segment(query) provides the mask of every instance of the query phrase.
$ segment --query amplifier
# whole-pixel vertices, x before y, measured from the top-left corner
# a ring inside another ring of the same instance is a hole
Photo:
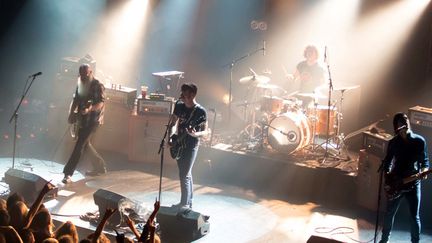
[[[411,107],[408,111],[408,115],[411,125],[415,125],[430,128],[432,128],[432,109],[430,108],[423,107],[419,106]]]
[[[166,95],[165,94],[155,93],[151,93],[149,97],[149,99],[154,100],[164,100],[166,99]]]
[[[385,133],[373,133],[366,131],[364,132],[363,133],[363,149],[367,152],[371,154],[375,155],[381,158],[385,157],[387,151],[387,147],[389,142],[393,136],[389,134]]]
[[[428,147],[428,151],[429,155],[432,154],[432,147],[431,143],[432,139],[432,109],[430,108],[423,107],[419,106],[411,107],[408,111],[408,115],[411,125],[411,129],[416,133],[424,137],[426,140]]]
[[[367,153],[365,149],[359,151],[358,169],[358,173],[356,178],[357,190],[357,201],[358,205],[369,210],[376,211],[377,206],[378,192],[380,178],[380,174],[378,170],[381,164],[381,158],[373,154]],[[383,200],[380,206],[380,211],[384,211],[385,207],[385,200]],[[380,195],[384,195],[383,187],[382,190]]]
[[[137,106],[137,114],[141,115],[150,114],[163,114],[163,115],[167,114],[171,114],[173,110],[173,104],[174,104],[172,100],[162,100],[142,99],[138,99]]]
[[[128,87],[123,87],[118,88],[105,87],[105,95],[107,99],[109,101],[123,104],[131,108],[134,106],[134,103],[137,96],[137,89],[130,88]]]

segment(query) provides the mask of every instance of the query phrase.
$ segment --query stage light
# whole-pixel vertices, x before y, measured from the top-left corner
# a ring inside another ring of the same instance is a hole
[[[99,33],[93,39],[95,40],[92,54],[97,59],[98,65],[98,69],[103,70],[104,74],[115,76],[110,83],[117,83],[126,86],[128,85],[128,80],[132,79],[136,74],[136,66],[138,57],[137,53],[140,53],[143,45],[143,38],[146,28],[146,17],[148,12],[149,0],[132,0],[117,4],[117,9],[112,10],[105,18],[102,23]]]
[[[229,94],[224,94],[222,98],[223,103],[227,105],[229,104]],[[233,100],[233,96],[231,96],[231,102]]]

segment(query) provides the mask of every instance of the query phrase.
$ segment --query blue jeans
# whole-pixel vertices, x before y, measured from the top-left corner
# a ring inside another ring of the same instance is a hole
[[[181,193],[181,199],[180,204],[192,207],[193,193],[193,185],[192,170],[198,151],[198,146],[191,148],[185,148],[181,157],[177,160],[177,164],[179,169],[179,173]]]
[[[407,192],[403,192],[401,196],[393,200],[387,200],[387,205],[382,232],[382,236],[381,241],[384,242],[388,241],[393,226],[394,220],[395,215],[399,207],[402,198],[406,198],[409,207],[410,215],[411,238],[411,242],[417,243],[420,239],[420,235],[421,225],[419,213],[421,196],[421,183],[417,183],[414,188]]]

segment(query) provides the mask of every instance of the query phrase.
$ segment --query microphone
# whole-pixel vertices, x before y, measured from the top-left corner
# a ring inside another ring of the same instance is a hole
[[[327,63],[327,46],[325,46],[324,55],[324,62]]]
[[[396,129],[396,132],[398,132],[403,129],[406,129],[407,127],[407,125],[403,125],[399,127]]]
[[[29,78],[32,77],[33,77],[33,78],[37,76],[42,75],[42,72],[37,72],[37,73],[30,75]]]
[[[266,42],[264,39],[263,44],[263,49],[262,47],[263,52],[263,56],[266,56]]]

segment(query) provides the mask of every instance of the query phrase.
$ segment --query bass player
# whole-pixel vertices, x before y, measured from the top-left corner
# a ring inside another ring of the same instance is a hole
[[[386,155],[383,161],[382,167],[384,174],[385,182],[384,191],[393,191],[392,195],[387,197],[387,203],[381,239],[380,243],[388,242],[393,225],[395,215],[399,207],[402,198],[406,198],[409,207],[410,215],[411,241],[416,243],[420,241],[420,235],[421,225],[419,212],[421,196],[421,186],[420,179],[424,178],[429,171],[429,162],[427,152],[427,148],[425,139],[411,130],[409,120],[406,114],[402,113],[398,113],[394,115],[393,124],[395,135],[389,142]],[[412,177],[417,174],[418,175],[415,179],[408,183],[403,183],[404,179]]]

